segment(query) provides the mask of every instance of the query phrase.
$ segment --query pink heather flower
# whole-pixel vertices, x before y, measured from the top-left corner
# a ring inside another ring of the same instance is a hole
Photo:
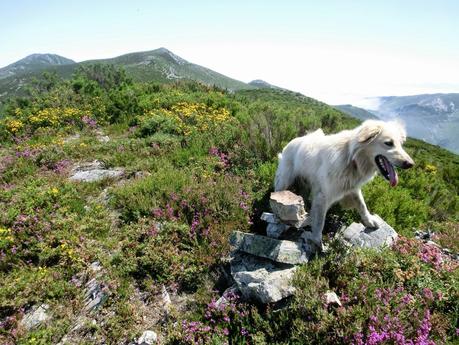
[[[163,212],[161,208],[156,208],[152,211],[152,215],[156,218],[160,218],[163,217]]]
[[[404,304],[408,304],[413,300],[413,296],[412,295],[408,293],[409,294],[404,295],[402,298],[402,303]]]
[[[432,291],[428,288],[424,288],[423,290],[423,294],[426,299],[430,300],[434,300],[434,297]]]
[[[97,121],[94,119],[93,119],[86,115],[84,115],[81,119],[83,123],[92,128],[95,128],[97,125]]]

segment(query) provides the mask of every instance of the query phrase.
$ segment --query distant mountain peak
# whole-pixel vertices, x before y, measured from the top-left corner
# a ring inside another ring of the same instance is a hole
[[[255,79],[257,80],[253,80],[248,83],[250,85],[259,88],[268,88],[277,89],[281,89],[280,87],[273,85],[265,81],[260,79]]]
[[[162,55],[165,55],[169,57],[176,63],[180,65],[183,65],[189,62],[187,61],[166,48],[162,47],[155,50],[153,51]]]
[[[62,65],[71,64],[75,63],[75,61],[56,54],[45,53],[43,54],[39,53],[35,53],[29,55],[22,59],[12,64],[12,65],[27,64],[31,64],[54,65]]]
[[[42,69],[55,66],[67,65],[71,64],[75,64],[76,62],[72,60],[56,54],[51,54],[47,53],[43,54],[36,53],[26,56],[26,57],[0,69],[0,79],[15,75],[22,73],[31,72]]]

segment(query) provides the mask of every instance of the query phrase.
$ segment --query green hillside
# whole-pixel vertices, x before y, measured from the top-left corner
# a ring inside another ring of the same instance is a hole
[[[382,177],[377,177],[363,190],[369,209],[384,218],[402,236],[394,248],[347,250],[334,240],[335,225],[358,219],[355,213],[335,207],[328,213],[325,238],[330,250],[295,271],[295,295],[280,305],[258,305],[249,303],[232,293],[223,305],[216,302],[231,283],[228,279],[229,234],[235,230],[264,234],[266,225],[259,222],[259,214],[267,209],[267,199],[272,188],[278,153],[290,139],[321,127],[327,134],[356,126],[359,121],[330,106],[297,93],[269,88],[231,91],[181,79],[173,83],[139,82],[132,71],[149,57],[124,56],[114,65],[82,65],[66,80],[48,75],[32,84],[27,98],[9,99],[0,114],[0,248],[0,344],[134,344],[145,329],[157,332],[160,344],[366,344],[393,343],[432,344],[457,343],[459,323],[459,264],[437,248],[414,239],[414,230],[435,231],[435,242],[455,253],[459,252],[459,157],[443,149],[413,139],[405,146],[416,162],[415,168],[401,172],[398,188],[391,188]],[[26,327],[24,317],[41,305],[48,316],[34,327]],[[89,183],[74,180],[91,165],[106,177]],[[336,306],[325,303],[322,295],[331,289],[337,293],[343,305]],[[168,56],[151,59],[153,65],[165,66]]]
[[[379,119],[379,118],[370,112],[364,109],[347,104],[348,105],[337,105],[334,107],[353,117],[363,121],[369,119]]]
[[[162,83],[171,83],[183,80],[193,80],[211,86],[215,86],[232,91],[244,89],[251,89],[256,87],[228,77],[204,67],[188,62],[165,48],[161,48],[151,51],[131,53],[108,59],[94,60],[75,63],[71,60],[62,57],[52,59],[54,55],[47,54],[48,58],[47,63],[42,62],[43,56],[36,54],[30,56],[0,70],[0,106],[8,97],[17,96],[23,96],[27,94],[26,86],[34,79],[40,76],[45,70],[51,73],[56,73],[60,78],[68,79],[80,65],[86,65],[96,63],[112,64],[124,68],[129,75],[136,81],[154,81]],[[25,59],[28,64],[23,64]]]

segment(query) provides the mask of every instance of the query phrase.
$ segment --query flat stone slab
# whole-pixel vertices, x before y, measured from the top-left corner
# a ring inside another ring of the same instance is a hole
[[[378,219],[379,227],[378,229],[370,228],[366,228],[362,223],[353,223],[348,227],[342,231],[341,235],[344,240],[353,246],[368,248],[380,248],[384,246],[392,246],[399,236],[396,231],[382,219],[378,215],[373,215]]]
[[[89,163],[85,163],[77,166],[72,169],[71,175],[69,179],[75,181],[89,182],[93,182],[101,180],[105,178],[118,178],[124,175],[124,170],[120,168],[110,169],[105,168],[102,162],[96,160]]]
[[[300,227],[305,221],[307,217],[304,207],[304,201],[302,197],[295,194],[289,191],[271,192],[270,201],[270,205],[274,215],[282,221],[296,227]]]
[[[255,300],[261,303],[274,303],[292,295],[296,290],[291,284],[291,280],[297,267],[289,265],[277,265],[266,259],[258,258],[248,254],[240,253],[236,253],[231,262],[231,273],[241,294],[247,299],[251,300]]]
[[[308,258],[307,253],[303,250],[301,242],[296,242],[285,240],[279,240],[264,236],[236,231],[234,231],[231,236],[230,241],[231,245],[235,247],[239,250],[253,255],[269,259],[276,262],[290,264],[299,264],[308,262]]]

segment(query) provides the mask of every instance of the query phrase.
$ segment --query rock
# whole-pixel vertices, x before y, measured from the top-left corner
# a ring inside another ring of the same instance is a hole
[[[69,179],[74,181],[91,182],[97,181],[101,180],[105,178],[119,178],[124,174],[124,170],[120,168],[110,169],[106,169],[101,162],[95,160],[94,162],[82,164],[73,168]]]
[[[73,135],[72,135],[68,137],[63,140],[64,143],[68,143],[80,139],[80,134],[78,133]]]
[[[379,216],[375,215],[378,220],[379,225],[378,229],[369,228],[365,228],[364,224],[358,223],[353,223],[342,231],[341,235],[344,241],[354,246],[369,248],[379,248],[385,246],[390,246],[398,239],[398,235],[394,229],[383,220]]]
[[[279,239],[283,234],[290,226],[285,224],[279,223],[268,223],[266,230],[266,233],[268,237],[276,239]]]
[[[101,136],[97,136],[97,140],[100,142],[105,143],[110,141],[110,140],[109,136],[103,135]]]
[[[230,243],[239,250],[253,255],[269,259],[280,263],[293,264],[297,264],[304,263],[308,261],[307,253],[302,248],[302,243],[285,240],[279,240],[264,236],[236,231],[234,231],[230,239]]]
[[[108,296],[103,290],[103,286],[100,282],[99,283],[95,277],[86,283],[84,302],[85,304],[83,309],[88,312],[98,308],[105,302]]]
[[[99,281],[99,278],[104,274],[103,269],[100,262],[96,261],[90,264],[90,269],[95,276],[91,279],[85,284],[84,305],[83,311],[89,312],[100,307],[104,303],[108,297],[106,292],[104,288],[104,284]]]
[[[50,317],[48,313],[49,305],[45,304],[40,304],[42,305],[32,307],[24,316],[20,323],[21,326],[28,330],[34,329],[44,322],[48,320]]]
[[[270,200],[270,205],[274,214],[282,221],[298,228],[306,225],[307,221],[307,214],[305,211],[303,198],[289,191],[283,191],[279,192],[275,192],[271,193]]]
[[[342,304],[338,296],[337,296],[335,292],[331,291],[327,291],[324,295],[325,305],[335,304],[339,306],[342,306]]]
[[[149,345],[154,344],[157,340],[157,335],[154,331],[148,330],[144,332],[143,333],[136,343],[139,345]]]
[[[162,306],[165,311],[168,312],[171,304],[171,300],[166,288],[164,285],[162,285],[161,292]]]
[[[239,290],[246,299],[252,299],[262,303],[271,303],[279,301],[293,294],[295,289],[290,283],[296,269],[296,267],[289,265],[277,265],[266,259],[258,258],[248,254],[240,253],[236,253],[231,262],[231,272]]]
[[[275,214],[267,212],[263,212],[260,218],[262,220],[268,222],[266,223],[271,223],[278,224],[282,222],[280,220]]]
[[[281,223],[280,219],[275,215],[273,213],[263,212],[263,213],[260,218],[262,220],[267,222],[268,223],[266,231],[267,236],[273,238],[279,239],[282,235],[290,226],[286,224]]]

